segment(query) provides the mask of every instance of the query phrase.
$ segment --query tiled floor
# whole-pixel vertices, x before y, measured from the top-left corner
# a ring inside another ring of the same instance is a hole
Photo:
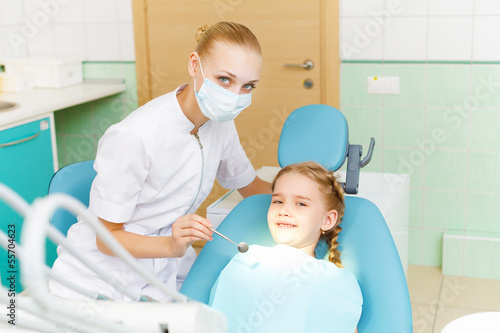
[[[460,317],[477,312],[492,311],[500,311],[500,280],[494,280],[448,276],[442,276],[440,267],[418,266],[414,266],[410,265],[408,269],[408,283],[410,294],[413,315],[414,333],[439,333],[450,322]]]

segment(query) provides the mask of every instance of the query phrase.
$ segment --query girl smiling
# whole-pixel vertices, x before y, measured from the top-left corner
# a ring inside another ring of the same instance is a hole
[[[342,266],[337,239],[342,229],[340,225],[344,211],[344,191],[333,174],[314,161],[288,165],[278,173],[272,185],[273,193],[267,217],[270,231],[277,245],[273,247],[251,245],[247,253],[236,255],[223,270],[212,290],[210,304],[227,315],[230,332],[355,332],[361,314],[362,296],[355,276]],[[329,253],[328,260],[317,260],[315,250],[320,239],[325,239]]]

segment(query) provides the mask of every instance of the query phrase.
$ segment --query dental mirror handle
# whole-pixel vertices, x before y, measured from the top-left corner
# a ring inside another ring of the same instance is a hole
[[[221,237],[234,244],[238,246],[238,244],[234,242],[227,237],[222,234],[214,229],[210,227],[209,229]]]

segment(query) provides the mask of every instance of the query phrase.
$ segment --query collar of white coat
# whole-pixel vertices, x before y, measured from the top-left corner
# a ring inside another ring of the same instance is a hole
[[[185,83],[176,88],[174,92],[175,105],[179,115],[179,124],[181,131],[185,131],[190,132],[194,129],[195,125],[188,119],[182,110],[176,96],[185,89],[188,85],[189,84]],[[202,128],[206,123],[199,127]]]

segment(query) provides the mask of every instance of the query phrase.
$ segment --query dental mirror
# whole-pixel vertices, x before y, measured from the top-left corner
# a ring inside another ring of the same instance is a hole
[[[241,242],[238,244],[234,242],[227,237],[222,234],[214,229],[212,228],[208,228],[212,231],[221,237],[230,242],[234,244],[238,247],[238,251],[242,253],[244,253],[248,251],[249,247],[247,243],[245,242]]]

